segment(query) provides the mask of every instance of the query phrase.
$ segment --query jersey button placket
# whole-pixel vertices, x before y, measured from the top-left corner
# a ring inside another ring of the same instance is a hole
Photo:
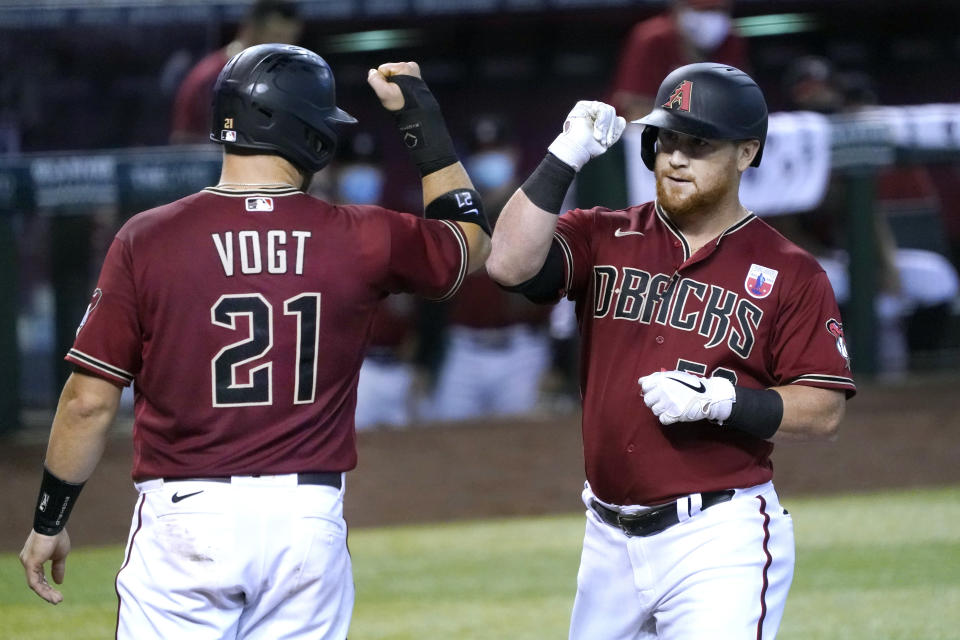
[[[662,336],[656,336],[655,340],[658,345],[660,345],[664,344],[665,340],[666,339]]]

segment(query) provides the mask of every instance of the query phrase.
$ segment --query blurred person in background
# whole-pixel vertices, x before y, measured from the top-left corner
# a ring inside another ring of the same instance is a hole
[[[417,415],[416,368],[412,360],[416,349],[416,316],[419,305],[415,297],[407,293],[388,297],[380,302],[375,313],[368,344],[358,379],[355,425],[358,431],[384,426],[391,427],[404,427],[409,425]],[[344,204],[364,204],[381,206],[385,179],[381,165],[382,157],[377,139],[369,132],[359,131],[344,140],[329,173],[336,202]]]
[[[57,605],[64,596],[47,582],[45,566],[49,561],[54,582],[62,583],[71,542],[65,526],[83,486],[99,463],[124,388],[135,381],[134,458],[132,476],[139,494],[124,560],[117,577],[118,638],[346,638],[355,599],[343,508],[346,474],[358,463],[354,419],[357,379],[377,305],[391,293],[415,293],[442,298],[455,294],[467,273],[481,267],[489,250],[489,228],[479,196],[459,161],[439,107],[414,62],[386,63],[368,71],[367,82],[404,137],[421,178],[424,218],[371,205],[335,205],[305,194],[313,175],[327,166],[336,153],[339,129],[357,120],[338,107],[332,70],[320,56],[299,46],[268,44],[245,49],[227,63],[214,86],[210,138],[224,146],[219,183],[169,204],[135,215],[117,232],[67,360],[76,368],[63,388],[46,451],[32,529],[20,554],[27,585],[46,601]]]
[[[503,290],[482,270],[467,277],[459,293],[445,305],[446,338],[429,417],[438,420],[460,420],[492,416],[520,415],[536,410],[540,394],[541,381],[550,363],[548,326],[551,307],[535,304]],[[470,154],[465,158],[464,164],[490,212],[499,212],[518,185],[517,169],[520,158],[519,149],[513,144],[507,120],[499,115],[487,114],[473,120],[471,128]]]
[[[296,44],[300,37],[303,25],[295,3],[282,0],[256,0],[251,6],[233,40],[224,47],[209,54],[196,63],[181,83],[174,99],[171,123],[170,144],[191,144],[207,142],[209,138],[211,110],[211,92],[218,75],[228,60],[245,48],[263,43],[277,43]]]
[[[629,122],[650,112],[661,81],[673,69],[687,64],[709,60],[749,71],[746,40],[734,32],[731,15],[734,0],[670,0],[668,10],[638,23],[632,29],[620,55],[611,94],[611,103]]]
[[[947,317],[960,288],[957,272],[948,259],[936,251],[902,247],[888,216],[904,210],[925,211],[937,218],[941,207],[936,189],[925,166],[884,166],[877,173],[874,244],[876,253],[877,295],[875,301],[878,365],[881,375],[895,378],[909,370],[911,348],[935,350],[944,338]],[[847,211],[842,176],[834,175],[822,204],[811,212],[765,217],[766,221],[814,255],[827,274],[840,306],[844,307],[850,300],[849,260],[844,233]],[[864,112],[877,104],[877,93],[869,76],[860,71],[838,72],[829,60],[821,56],[812,55],[799,58],[787,68],[784,78],[784,92],[789,110],[855,115]],[[940,231],[930,227],[925,234],[936,236]]]
[[[616,108],[618,114],[631,121],[648,113],[654,106],[654,100],[662,79],[674,69],[689,64],[709,60],[750,72],[747,40],[735,33],[731,16],[734,0],[670,0],[665,11],[637,23],[632,29],[620,53],[612,85],[608,91],[610,104]],[[628,173],[629,148],[640,148],[641,127],[628,127],[622,139],[606,153],[585,166],[577,176],[573,192],[576,205],[585,208],[601,205],[616,209],[628,206],[633,202],[628,193],[631,177]]]

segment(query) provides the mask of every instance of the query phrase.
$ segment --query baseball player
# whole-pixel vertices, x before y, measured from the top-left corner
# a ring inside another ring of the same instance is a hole
[[[507,204],[497,223],[487,269],[495,280],[534,299],[555,300],[563,294],[575,300],[581,335],[581,381],[586,482],[583,494],[587,519],[570,639],[768,639],[777,634],[794,568],[792,520],[780,504],[772,483],[772,436],[829,437],[837,431],[847,400],[854,392],[840,318],[827,277],[812,257],[783,238],[739,203],[738,188],[743,172],[761,162],[768,110],[762,93],[751,77],[732,67],[703,62],[674,70],[661,84],[653,111],[643,118],[643,161],[656,174],[657,200],[622,210],[573,210],[557,218],[563,197],[577,170],[616,141],[626,124],[609,105],[578,101],[543,161]]]
[[[427,219],[368,205],[335,206],[305,194],[306,184],[335,154],[338,127],[356,120],[336,106],[334,80],[327,62],[313,52],[289,45],[259,45],[240,52],[225,67],[215,84],[211,138],[225,146],[220,184],[132,218],[116,235],[74,345],[66,357],[77,368],[65,385],[52,428],[33,528],[20,555],[29,587],[45,600],[58,604],[63,596],[44,579],[44,563],[51,561],[54,581],[61,583],[70,542],[64,526],[81,489],[98,460],[123,387],[135,381],[134,460],[132,474],[139,492],[124,559],[117,578],[119,638],[346,638],[354,596],[342,509],[345,473],[356,466],[354,419],[357,378],[376,304],[390,293],[413,292],[439,298],[454,294],[466,273],[480,266],[488,252],[488,227],[477,195],[458,161],[437,104],[413,62],[389,63],[369,71],[368,83],[395,120],[420,171]]]

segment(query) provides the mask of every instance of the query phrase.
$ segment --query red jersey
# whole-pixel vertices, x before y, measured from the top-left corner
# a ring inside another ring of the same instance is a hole
[[[604,209],[574,210],[560,217],[555,239],[565,258],[566,294],[575,301],[581,336],[581,389],[584,400],[582,424],[587,479],[598,498],[614,504],[656,504],[688,493],[752,486],[772,479],[771,443],[734,429],[726,429],[703,421],[662,426],[641,398],[638,379],[652,372],[677,369],[704,376],[723,375],[738,385],[755,388],[800,384],[854,393],[840,317],[829,281],[815,259],[752,214],[691,255],[688,243],[664,213],[653,202],[619,211]]]
[[[201,138],[208,138],[211,127],[213,87],[220,72],[229,60],[226,49],[220,49],[202,58],[190,71],[178,89],[173,106],[171,130],[175,133],[188,134]]]
[[[457,223],[429,220],[373,206],[334,206],[291,188],[238,192],[209,189],[131,218],[117,234],[105,260],[94,296],[67,360],[118,383],[135,382],[134,479],[350,470],[356,465],[354,422],[357,379],[378,302],[391,292],[414,292],[441,299],[454,295],[466,274],[468,255],[466,240]]]
[[[693,62],[684,49],[682,38],[674,18],[668,14],[662,14],[640,22],[632,30],[620,56],[612,92],[622,91],[654,98],[663,79],[676,68]],[[731,32],[716,49],[708,54],[711,61],[733,66],[746,71],[748,62],[745,39]]]

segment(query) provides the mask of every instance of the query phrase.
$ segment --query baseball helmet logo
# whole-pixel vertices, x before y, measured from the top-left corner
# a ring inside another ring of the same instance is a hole
[[[675,108],[681,111],[689,112],[691,103],[693,85],[692,81],[684,80],[673,91],[666,102],[661,107],[671,109]]]
[[[850,357],[844,337],[844,332],[842,324],[838,320],[831,318],[825,324],[827,330],[835,339],[835,343],[838,351],[845,361],[848,369],[850,369]]]
[[[778,271],[756,264],[752,264],[746,277],[744,285],[747,293],[752,297],[760,299],[767,297],[771,293],[778,275]]]

